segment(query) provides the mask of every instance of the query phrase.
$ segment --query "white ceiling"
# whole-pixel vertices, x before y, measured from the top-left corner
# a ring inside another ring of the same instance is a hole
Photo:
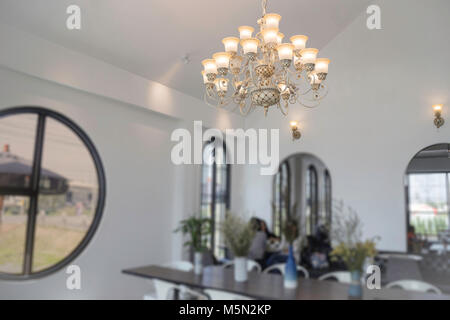
[[[241,25],[251,25],[256,27],[256,21],[262,14],[261,0],[231,0],[225,1],[203,0],[43,0],[36,1],[23,0],[0,0],[0,21],[66,47],[102,60],[151,80],[157,81],[190,95],[200,98],[204,92],[200,74],[201,68],[200,61],[223,49],[221,39],[227,36],[237,35],[237,27]],[[324,46],[366,9],[370,0],[269,0],[268,11],[282,14],[280,29],[288,37],[294,34],[305,34],[310,37],[309,46],[320,48]],[[66,28],[66,7],[72,4],[80,5],[82,12],[81,31],[71,31]],[[189,53],[191,60],[190,64],[184,64],[180,58]]]

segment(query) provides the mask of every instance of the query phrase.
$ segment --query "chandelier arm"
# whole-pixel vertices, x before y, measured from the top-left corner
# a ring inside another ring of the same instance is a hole
[[[308,98],[304,96],[300,97],[297,98],[296,101],[297,102],[304,107],[312,109],[317,107],[326,96],[327,96],[328,92],[328,88],[325,84],[321,84],[321,89],[318,90],[322,90],[322,94],[319,96],[313,99],[308,99]],[[306,101],[312,102],[312,104],[307,104]]]
[[[252,108],[250,108],[249,112],[246,114],[249,115],[251,114],[257,109],[255,105],[252,105]]]
[[[288,115],[288,109],[289,103],[286,99],[285,101],[285,105],[284,109],[286,110],[283,110],[283,105],[282,107],[281,101],[278,101],[278,107],[283,115],[286,116]]]
[[[267,8],[267,0],[262,0],[263,18],[266,14]]]
[[[243,116],[247,116],[251,110],[252,110],[254,106],[252,102],[248,107],[246,112],[245,109],[245,107],[247,104],[245,101],[243,105],[241,103],[240,107],[240,111]]]
[[[295,85],[299,90],[299,93],[298,91],[297,95],[303,96],[307,94],[312,91],[312,89],[309,82],[304,80],[306,79],[303,77],[302,77],[299,82],[295,81],[290,78],[289,77],[289,81]],[[300,91],[300,87],[302,84],[307,86],[307,87],[306,91]]]
[[[312,105],[310,105],[303,103],[300,99],[299,97],[296,101],[298,103],[302,106],[309,109],[313,109],[317,107],[320,103],[318,100],[317,103]]]
[[[238,107],[239,109],[239,104],[237,104],[235,103],[233,108],[231,109],[231,112],[235,113],[233,112],[235,112]]]
[[[233,100],[233,96],[227,96],[229,97],[224,97],[220,99],[220,103],[221,107],[223,107],[229,105]]]
[[[210,95],[207,95],[206,91],[203,97],[204,102],[208,105],[214,108],[218,108],[218,100],[217,102],[214,98],[214,101],[217,103],[213,104],[208,101],[208,96]],[[210,99],[212,99],[211,96]]]

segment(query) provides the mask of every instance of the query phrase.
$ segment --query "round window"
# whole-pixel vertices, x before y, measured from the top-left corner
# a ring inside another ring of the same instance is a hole
[[[103,209],[105,194],[105,182],[104,171],[98,154],[93,144],[86,134],[74,123],[63,115],[47,109],[35,107],[20,107],[0,110],[0,277],[5,279],[28,279],[47,275],[65,266],[80,253],[92,237],[99,223]]]

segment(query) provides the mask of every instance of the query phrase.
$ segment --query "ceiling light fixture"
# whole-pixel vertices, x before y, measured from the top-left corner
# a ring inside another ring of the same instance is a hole
[[[284,115],[287,115],[289,104],[299,103],[304,106],[311,108],[317,106],[326,95],[328,90],[324,82],[328,73],[329,59],[317,58],[318,50],[313,48],[306,48],[307,36],[301,35],[295,35],[290,38],[291,43],[281,43],[285,35],[279,32],[280,15],[273,13],[266,13],[267,0],[262,0],[263,16],[258,20],[259,32],[253,37],[254,28],[250,26],[242,26],[238,28],[239,37],[227,37],[222,40],[225,51],[216,53],[209,59],[202,60],[204,69],[202,73],[205,90],[204,99],[207,104],[222,108],[233,102],[243,115],[246,115],[257,107],[263,107],[266,116],[270,106],[276,105]],[[230,79],[233,90],[232,94],[229,85]]]

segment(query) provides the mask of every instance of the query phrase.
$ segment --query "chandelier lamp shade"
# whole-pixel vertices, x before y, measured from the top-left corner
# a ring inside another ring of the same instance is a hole
[[[327,77],[330,60],[326,58],[318,58],[319,50],[307,47],[308,36],[302,35],[294,35],[289,38],[290,42],[283,42],[285,35],[279,31],[281,16],[275,13],[266,13],[267,0],[263,0],[263,16],[257,22],[259,26],[259,32],[255,34],[255,29],[250,26],[242,26],[238,28],[239,38],[231,36],[222,40],[224,51],[213,54],[211,58],[202,61],[203,68],[202,75],[205,88],[204,101],[210,105],[221,108],[230,105],[235,105],[234,109],[239,108],[242,115],[247,115],[258,107],[262,107],[266,116],[270,107],[276,107],[286,116],[288,112],[289,104],[298,104],[311,108],[316,107],[327,94],[328,90],[325,81]]]

